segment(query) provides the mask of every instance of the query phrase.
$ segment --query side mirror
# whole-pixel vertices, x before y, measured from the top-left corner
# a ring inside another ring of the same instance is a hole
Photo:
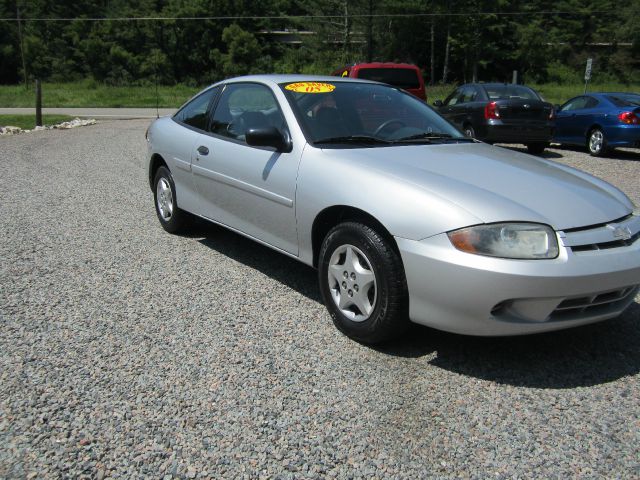
[[[251,146],[262,147],[272,147],[281,152],[290,152],[292,149],[292,144],[288,134],[283,134],[281,131],[274,127],[264,127],[260,128],[251,128],[246,132],[245,137],[247,144]]]
[[[443,106],[443,104],[442,100],[437,100],[433,102],[433,104],[435,107],[439,107]]]
[[[554,104],[553,106],[554,110],[556,113],[560,111],[561,105],[559,104]]]

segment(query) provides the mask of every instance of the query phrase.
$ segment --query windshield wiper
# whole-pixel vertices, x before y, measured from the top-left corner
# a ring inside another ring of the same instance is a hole
[[[354,135],[350,136],[342,136],[330,137],[314,141],[314,144],[341,143],[348,144],[389,144],[394,143],[389,141],[374,137],[362,135]]]
[[[415,140],[422,140],[426,141],[435,140],[443,140],[466,141],[472,141],[472,138],[462,137],[454,137],[450,134],[445,133],[423,132],[423,133],[412,135],[406,137],[402,137],[393,141],[395,142],[399,142]]]

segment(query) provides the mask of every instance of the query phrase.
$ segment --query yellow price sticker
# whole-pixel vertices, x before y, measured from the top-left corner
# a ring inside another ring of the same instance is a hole
[[[331,92],[335,89],[335,85],[319,82],[298,82],[290,84],[285,87],[288,90],[299,93],[326,93]]]

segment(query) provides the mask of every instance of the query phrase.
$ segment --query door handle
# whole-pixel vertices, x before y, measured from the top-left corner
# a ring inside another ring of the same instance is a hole
[[[205,146],[199,146],[197,150],[199,154],[204,156],[208,155],[209,151],[209,149]]]

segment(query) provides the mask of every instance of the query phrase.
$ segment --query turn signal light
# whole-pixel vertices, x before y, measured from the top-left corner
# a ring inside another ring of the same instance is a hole
[[[484,115],[485,119],[499,119],[500,117],[499,108],[496,102],[494,101],[489,103],[485,106]]]
[[[640,118],[633,112],[623,112],[618,115],[618,119],[623,123],[628,124],[640,124]]]

